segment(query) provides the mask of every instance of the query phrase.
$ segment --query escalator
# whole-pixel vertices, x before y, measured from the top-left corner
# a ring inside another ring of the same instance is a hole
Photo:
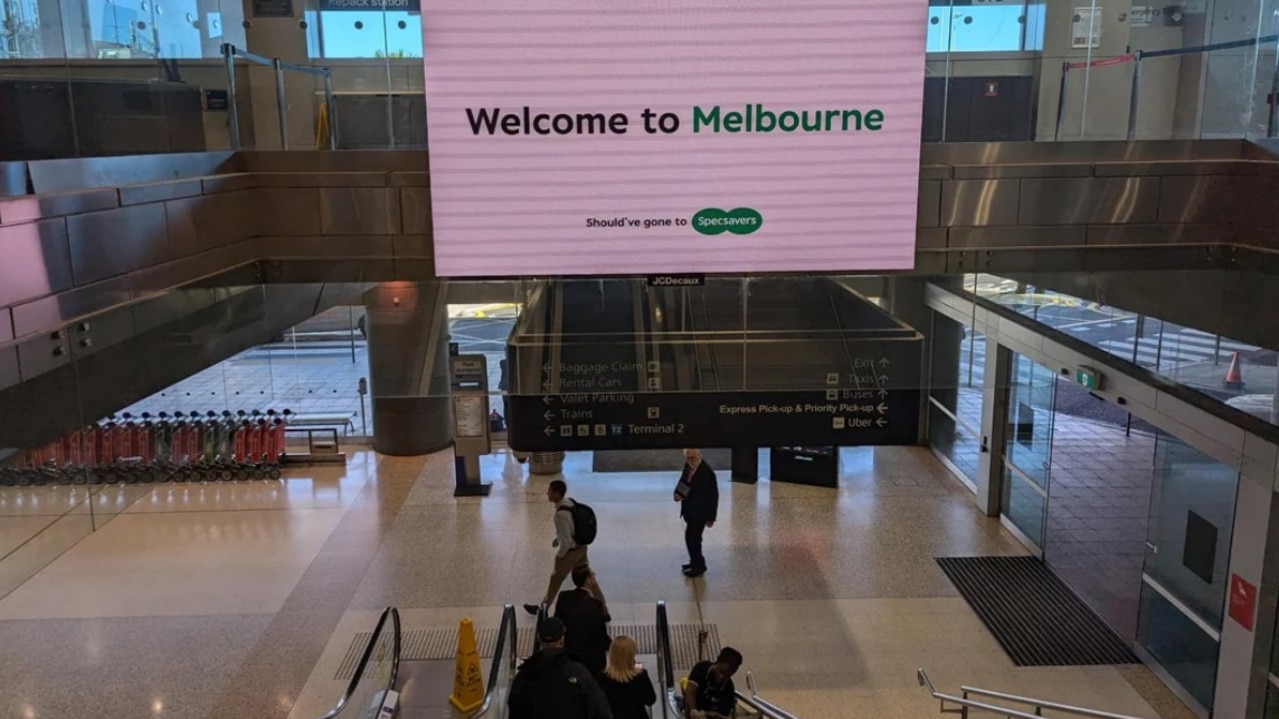
[[[922,335],[836,279],[820,277],[712,279],[697,287],[650,287],[641,279],[547,281],[531,292],[525,313],[508,338],[510,447],[523,452],[650,448],[768,446],[773,442],[816,442],[827,445],[912,444],[918,440],[919,389],[922,375]],[[774,426],[761,421],[735,428],[729,425],[753,420],[744,416],[724,417],[720,407],[734,404],[746,407],[792,407],[810,414],[807,423],[784,423],[785,437],[770,436]],[[807,409],[838,399],[854,406],[835,410]],[[835,421],[822,410],[847,415]]]
[[[915,332],[869,301],[829,278],[756,278],[747,283],[716,282],[672,299],[677,311],[689,317],[688,332],[699,337],[727,339],[737,336],[740,342],[711,342],[709,363],[703,361],[691,391],[713,391],[717,389],[772,390],[805,389],[822,382],[829,371],[848,377],[867,374],[855,361],[867,341],[914,337]]]
[[[394,606],[384,609],[361,651],[349,683],[332,708],[318,719],[381,719],[449,716],[470,719],[507,719],[507,696],[521,657],[518,639],[517,615],[514,606],[506,605],[503,610],[487,674],[484,697],[479,707],[469,712],[459,712],[449,706],[447,696],[440,694],[438,681],[423,681],[425,673],[451,682],[454,662],[415,662],[402,660],[404,641],[399,612]],[[673,658],[670,626],[665,602],[656,602],[655,627],[657,658],[658,703],[651,714],[668,719],[685,717]],[[746,678],[748,692],[737,692],[738,706],[737,719],[799,719],[794,715],[766,700],[755,691],[753,678],[748,671]],[[546,616],[544,606],[534,624]],[[678,672],[684,672],[692,667],[679,667]],[[419,692],[419,688],[434,691]],[[527,648],[531,653],[537,646]]]
[[[508,604],[503,610],[493,654],[488,670],[484,696],[480,706],[468,712],[460,712],[450,706],[448,692],[453,680],[455,661],[403,661],[402,651],[404,644],[398,611],[392,607],[386,608],[363,648],[349,684],[332,708],[318,719],[411,719],[446,716],[456,719],[503,719],[507,716],[506,697],[515,672],[518,650],[515,608]]]
[[[637,339],[649,330],[636,281],[610,280],[574,280],[541,284],[530,293],[528,303],[508,342],[508,357],[512,394],[524,394],[637,391],[642,387],[643,355],[637,348]]]
[[[402,638],[400,619],[398,610],[392,606],[384,609],[360,656],[349,684],[330,711],[319,719],[383,719],[385,712],[388,719],[395,711],[399,697],[396,689],[399,678]]]
[[[673,661],[670,627],[665,603],[660,601],[656,605],[655,630],[657,641],[658,660],[659,706],[652,714],[667,719],[680,719],[686,715],[683,709],[685,705]],[[746,676],[748,692],[736,692],[737,709],[734,719],[800,719],[797,716],[764,699],[756,691],[753,676],[747,671]],[[681,672],[690,668],[680,668]]]

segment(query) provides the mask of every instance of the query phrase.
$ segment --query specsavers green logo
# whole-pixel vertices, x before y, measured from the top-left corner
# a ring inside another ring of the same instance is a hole
[[[696,213],[692,219],[692,225],[698,232],[707,235],[717,235],[727,231],[739,235],[747,235],[762,227],[762,217],[759,212],[751,208],[738,208],[728,211],[716,208],[707,208]]]

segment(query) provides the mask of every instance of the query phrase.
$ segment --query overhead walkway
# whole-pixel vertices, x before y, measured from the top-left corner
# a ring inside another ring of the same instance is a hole
[[[340,152],[220,152],[0,163],[0,242],[11,261],[0,267],[0,344],[42,332],[94,313],[238,267],[262,268],[267,282],[339,282],[417,280],[433,277],[427,153],[418,151]],[[1237,141],[1175,142],[981,143],[925,145],[921,159],[916,273],[1107,271],[1138,267],[1170,269],[1271,269],[1279,242],[1269,230],[1279,219],[1270,200],[1279,188],[1279,160],[1269,146]]]
[[[426,152],[225,152],[0,163],[0,340],[0,403],[37,408],[17,426],[0,428],[8,444],[31,445],[150,393],[142,384],[171,383],[303,318],[300,307],[315,312],[345,299],[327,293],[384,281],[434,279]],[[1172,272],[1211,271],[1223,294],[1237,275],[1249,274],[1249,287],[1261,287],[1277,269],[1279,212],[1269,200],[1279,189],[1279,158],[1270,146],[1236,141],[1114,143],[1017,143],[925,146],[921,162],[916,274],[1121,272],[1141,268]],[[596,287],[597,300],[610,309],[577,320],[584,331],[645,337],[647,350],[619,350],[622,362],[658,361],[664,390],[785,386],[794,368],[768,360],[768,353],[793,354],[781,345],[756,345],[751,356],[726,341],[682,356],[662,338],[681,328],[693,342],[769,326],[770,280],[754,279],[751,297],[734,298],[731,283],[710,283],[685,304],[678,289],[639,293],[629,302],[614,289]],[[1215,332],[1214,322],[1258,325],[1221,333],[1261,344],[1252,334],[1273,335],[1273,323],[1263,315],[1215,312],[1201,322],[1190,306],[1184,324]],[[121,370],[133,357],[165,355],[164,371],[140,379]],[[819,318],[824,332],[841,310],[792,313],[787,322]],[[584,282],[561,299],[570,310],[591,297]],[[541,386],[540,368],[525,365],[524,386]],[[648,386],[652,376],[635,374],[615,387]],[[476,282],[475,302],[511,300],[484,295]],[[813,308],[806,295],[801,288],[796,305]],[[838,360],[838,343],[825,352]],[[571,389],[555,377],[552,388]],[[318,294],[303,285],[325,285]]]

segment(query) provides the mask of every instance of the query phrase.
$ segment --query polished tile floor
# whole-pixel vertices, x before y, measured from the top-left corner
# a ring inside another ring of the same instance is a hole
[[[330,707],[344,683],[334,677],[356,633],[370,630],[382,606],[400,607],[406,629],[455,628],[462,617],[473,617],[478,626],[497,626],[501,604],[536,600],[551,565],[552,508],[545,500],[546,477],[532,477],[505,452],[485,458],[482,472],[494,485],[491,497],[453,499],[452,454],[397,459],[356,451],[345,467],[290,470],[287,481],[117,488],[87,504],[68,496],[78,488],[8,489],[0,500],[0,550],[0,579],[42,535],[71,519],[76,528],[53,536],[55,553],[28,579],[16,568],[0,597],[0,716],[219,719],[312,719]],[[937,715],[937,705],[915,684],[915,668],[925,665],[943,691],[970,683],[1152,718],[1165,703],[1146,675],[1108,667],[1016,669],[934,563],[936,556],[1022,553],[1022,548],[996,521],[979,515],[968,493],[925,448],[845,449],[839,490],[776,483],[730,484],[721,472],[721,521],[707,533],[708,575],[696,581],[682,577],[682,528],[669,494],[677,467],[666,473],[592,473],[590,455],[570,455],[563,471],[572,495],[594,506],[602,526],[591,557],[617,622],[652,623],[654,601],[667,600],[673,622],[714,622],[722,642],[741,648],[764,696],[805,719],[848,716],[917,717]]]

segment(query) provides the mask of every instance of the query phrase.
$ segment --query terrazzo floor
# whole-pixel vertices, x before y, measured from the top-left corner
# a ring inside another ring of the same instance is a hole
[[[8,490],[0,504],[0,528],[12,518],[26,524],[80,522],[33,577],[0,564],[0,621],[0,716],[217,719],[312,719],[330,708],[344,684],[333,677],[356,632],[369,631],[383,606],[398,606],[406,629],[454,628],[465,615],[481,626],[497,626],[501,604],[536,600],[551,566],[552,506],[544,499],[548,477],[532,477],[504,451],[484,458],[481,471],[495,485],[489,498],[453,498],[452,453],[402,459],[354,450],[345,467],[291,470],[283,482],[139,487],[93,499],[104,511],[79,510],[61,487]],[[979,514],[968,491],[925,448],[845,449],[839,490],[768,482],[735,485],[721,472],[721,520],[706,535],[707,575],[695,581],[682,577],[683,529],[669,494],[678,468],[662,473],[592,473],[590,454],[570,454],[563,470],[571,495],[594,506],[602,526],[590,555],[616,622],[652,623],[654,601],[667,601],[673,622],[714,622],[722,642],[741,649],[764,697],[802,718],[936,716],[937,704],[916,683],[915,670],[926,666],[941,691],[970,684],[1151,718],[1185,717],[1142,668],[1015,668],[932,560],[939,555],[1022,554],[1022,547],[998,522]]]

